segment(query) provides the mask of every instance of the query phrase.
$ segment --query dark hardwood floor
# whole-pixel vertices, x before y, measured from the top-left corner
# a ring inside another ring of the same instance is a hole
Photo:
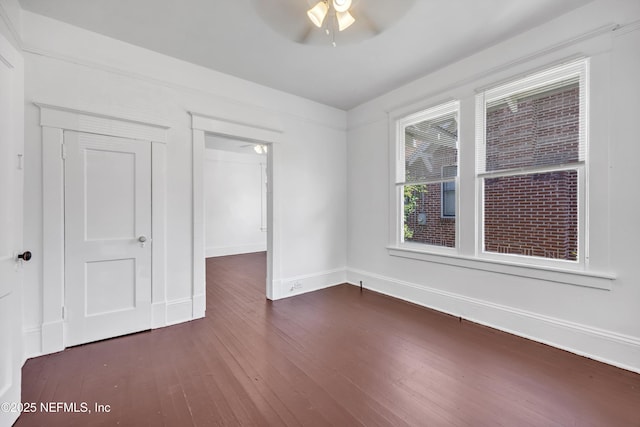
[[[23,402],[62,402],[88,405],[92,413],[24,413],[15,426],[206,426],[229,425],[256,426],[359,426],[640,426],[640,375],[426,309],[348,285],[343,285],[276,302],[264,300],[265,255],[261,253],[207,259],[207,317],[193,322],[76,347],[63,352],[29,360],[23,368]],[[95,413],[95,404],[109,405],[110,412]]]

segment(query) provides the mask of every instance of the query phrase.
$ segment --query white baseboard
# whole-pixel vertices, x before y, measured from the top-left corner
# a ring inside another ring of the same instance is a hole
[[[342,284],[346,282],[346,267],[337,269],[314,273],[311,274],[284,278],[274,282],[274,289],[278,290],[273,299],[280,299],[302,294]]]
[[[64,322],[62,320],[45,324],[40,327],[31,327],[23,330],[23,353],[25,360],[31,358],[53,353],[64,350]],[[154,329],[172,325],[192,320],[200,317],[204,317],[204,296],[196,296],[193,300],[189,298],[168,302],[153,303],[151,309],[151,328]],[[202,306],[202,310],[198,311],[200,306]]]
[[[254,244],[242,245],[236,246],[214,247],[207,247],[205,251],[205,258],[232,255],[250,253],[259,252],[263,252],[267,250],[266,243],[258,243]]]
[[[41,327],[37,326],[23,329],[23,360],[39,356],[43,354],[42,349],[42,331]]]
[[[151,308],[151,328],[154,329],[166,326],[167,324],[167,306],[166,302],[158,302],[156,303],[152,303]]]
[[[359,286],[361,280],[364,288],[407,301],[474,322],[555,347],[631,371],[640,373],[640,339],[600,329],[498,304],[395,279],[356,269],[347,269],[347,283]]]
[[[62,319],[51,322],[43,323],[41,330],[41,354],[48,354],[58,352],[64,350],[64,321]]]
[[[199,295],[194,295],[193,298],[192,319],[196,319],[205,317],[206,305],[206,296],[203,294]]]
[[[193,320],[193,302],[192,298],[185,298],[180,300],[170,301],[166,303],[166,322],[165,326],[172,325],[188,321]]]

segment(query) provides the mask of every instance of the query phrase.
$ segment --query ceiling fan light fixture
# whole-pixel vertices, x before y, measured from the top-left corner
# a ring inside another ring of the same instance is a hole
[[[266,154],[268,149],[266,145],[256,144],[254,147],[254,151],[258,154]]]
[[[347,12],[351,6],[352,2],[352,0],[333,0],[333,6],[337,13],[338,12]]]
[[[328,4],[324,1],[319,1],[317,4],[307,11],[307,15],[313,24],[320,28],[321,27],[326,16],[328,12]]]
[[[338,27],[339,31],[342,31],[350,26],[355,22],[355,18],[347,11],[343,12],[337,12],[336,14],[336,18],[338,23]]]

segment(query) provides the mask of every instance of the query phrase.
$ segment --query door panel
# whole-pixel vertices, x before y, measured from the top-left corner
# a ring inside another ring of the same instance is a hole
[[[0,34],[0,402],[5,405],[0,412],[0,427],[12,425],[19,415],[21,372],[23,357],[21,334],[22,334],[22,303],[21,299],[22,277],[22,264],[17,262],[16,252],[22,251],[22,231],[23,181],[21,159],[23,147],[22,130],[23,115],[22,74],[22,60],[17,51]]]
[[[86,226],[87,240],[98,240],[135,238],[135,153],[123,152],[114,152],[85,148],[86,182],[86,204],[87,208],[86,217],[87,222]]]
[[[64,135],[65,154],[65,275],[66,345],[70,346],[148,329],[151,323],[151,147],[149,142],[66,131]]]
[[[93,316],[100,315],[121,310],[130,310],[135,308],[136,298],[135,292],[136,282],[136,273],[135,258],[127,259],[90,262],[86,263],[86,316]]]

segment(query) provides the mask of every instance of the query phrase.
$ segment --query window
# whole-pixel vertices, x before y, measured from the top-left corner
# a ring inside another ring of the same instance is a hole
[[[456,247],[456,222],[455,218],[458,153],[458,102],[452,102],[400,119],[397,123],[396,147],[397,155],[395,190],[397,195],[400,222],[398,229],[397,241],[424,244],[452,248]]]
[[[450,102],[407,116],[407,107],[390,112],[390,167],[393,175],[390,184],[390,237],[387,249],[390,256],[602,289],[611,289],[611,280],[616,276],[608,272],[609,252],[607,235],[610,215],[604,189],[608,188],[608,144],[606,140],[608,118],[606,105],[596,104],[599,119],[589,123],[590,59],[579,59],[475,92],[475,142],[467,140],[460,142],[458,128],[462,123],[463,135],[472,131],[470,105],[459,108],[459,102]],[[606,94],[604,65],[597,65],[594,86]],[[598,187],[602,200],[589,197],[589,185]],[[588,145],[591,133],[596,143]],[[463,87],[455,92],[465,96]],[[588,228],[589,222],[599,226]]]
[[[587,61],[581,60],[548,70],[511,83],[490,89],[477,96],[478,125],[476,152],[477,177],[481,196],[480,249],[485,254],[505,254],[577,262],[584,260],[584,196],[586,177],[586,87]]]

